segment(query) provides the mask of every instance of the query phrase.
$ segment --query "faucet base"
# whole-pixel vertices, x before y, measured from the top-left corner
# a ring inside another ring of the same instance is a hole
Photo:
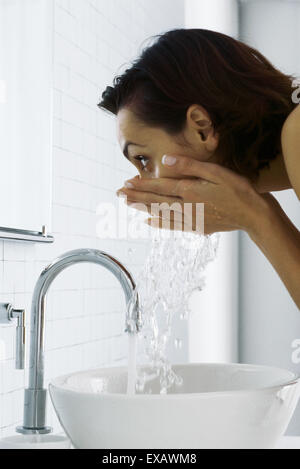
[[[24,434],[30,434],[32,435],[37,434],[35,435],[42,434],[47,434],[52,432],[52,427],[49,427],[47,426],[43,428],[33,429],[35,428],[27,428],[23,426],[17,426],[16,428],[16,432],[19,433],[26,435]]]

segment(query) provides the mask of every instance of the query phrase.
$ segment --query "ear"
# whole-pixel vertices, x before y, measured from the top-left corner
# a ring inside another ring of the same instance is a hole
[[[201,139],[205,146],[208,151],[215,151],[218,145],[219,141],[219,134],[215,131],[213,127],[212,122],[208,113],[201,105],[195,104],[189,107],[187,111],[187,122],[189,126],[195,129],[200,136]]]

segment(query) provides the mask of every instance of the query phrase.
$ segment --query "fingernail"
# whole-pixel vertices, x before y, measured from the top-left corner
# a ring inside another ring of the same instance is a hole
[[[124,184],[125,187],[128,188],[133,188],[134,187],[132,183],[126,181]]]
[[[174,165],[176,161],[176,157],[168,155],[163,155],[162,159],[162,163],[166,165],[170,165],[168,166]]]
[[[127,197],[126,196],[126,194],[124,192],[120,191],[118,193],[117,191],[117,196],[123,198]]]

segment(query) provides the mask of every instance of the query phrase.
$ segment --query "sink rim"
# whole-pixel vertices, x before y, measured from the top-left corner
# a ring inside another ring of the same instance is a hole
[[[160,394],[132,394],[101,392],[85,391],[71,387],[66,387],[66,380],[71,377],[77,375],[84,375],[98,371],[104,372],[106,371],[110,374],[118,374],[127,370],[129,368],[125,365],[119,367],[115,366],[93,368],[60,375],[50,380],[48,387],[50,392],[52,388],[56,388],[63,392],[104,399],[125,399],[129,400],[134,399],[154,400],[159,399],[173,399],[177,400],[215,396],[220,396],[240,394],[245,394],[270,391],[288,386],[299,384],[300,380],[300,374],[284,368],[266,365],[260,365],[243,363],[203,362],[195,362],[191,363],[173,363],[171,368],[180,367],[229,367],[249,368],[261,370],[276,370],[290,374],[290,378],[276,384],[268,386],[264,386],[251,389],[244,389],[213,391],[205,391],[192,393]],[[146,368],[150,365],[137,365],[142,368]]]

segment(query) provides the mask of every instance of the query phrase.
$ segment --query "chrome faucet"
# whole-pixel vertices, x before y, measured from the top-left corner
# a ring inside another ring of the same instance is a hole
[[[61,255],[47,266],[41,273],[34,288],[31,310],[30,348],[29,371],[29,387],[25,389],[24,400],[24,415],[23,426],[17,427],[15,431],[25,434],[43,434],[52,432],[52,427],[45,426],[46,400],[47,390],[43,388],[44,384],[44,336],[45,314],[45,300],[46,294],[52,282],[58,274],[68,267],[81,262],[86,262],[98,264],[104,267],[114,274],[119,281],[123,289],[125,296],[127,309],[126,316],[125,332],[132,333],[136,333],[140,331],[142,327],[142,321],[135,284],[130,274],[120,262],[105,252],[95,249],[84,248],[69,251]]]

